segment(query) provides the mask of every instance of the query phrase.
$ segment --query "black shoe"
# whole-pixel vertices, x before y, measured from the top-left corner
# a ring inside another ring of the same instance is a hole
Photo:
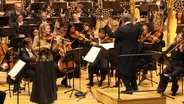
[[[131,91],[126,90],[125,91],[121,91],[121,93],[128,94],[133,94],[133,91],[129,90]]]
[[[87,82],[87,85],[92,87],[93,85],[94,87],[94,83],[89,82],[88,84]]]
[[[98,84],[99,87],[101,87],[103,83],[103,81],[100,81]]]
[[[176,96],[176,92],[174,92],[170,95],[175,96]]]
[[[63,84],[66,88],[70,88],[72,87],[68,85],[67,81],[63,80],[61,83],[62,86]]]
[[[133,91],[136,91],[134,92],[138,91],[138,88],[133,88]]]

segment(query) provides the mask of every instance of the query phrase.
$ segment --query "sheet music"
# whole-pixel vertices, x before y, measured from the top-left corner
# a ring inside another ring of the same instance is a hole
[[[9,75],[12,77],[15,77],[20,71],[24,66],[26,63],[24,61],[20,60],[17,61],[17,62],[13,67],[8,74]]]
[[[102,43],[99,45],[103,47],[107,50],[111,49],[109,48],[114,48],[114,42],[110,43]]]
[[[84,58],[84,60],[88,61],[89,62],[93,63],[99,53],[101,49],[102,48],[96,47],[93,46],[89,51],[87,54]]]

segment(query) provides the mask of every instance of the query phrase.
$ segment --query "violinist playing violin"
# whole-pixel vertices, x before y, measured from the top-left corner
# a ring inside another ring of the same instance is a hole
[[[93,74],[100,74],[101,77],[100,82],[99,80],[98,86],[101,87],[103,83],[103,82],[105,79],[106,73],[107,75],[108,70],[107,70],[109,62],[108,64],[108,56],[107,51],[103,48],[101,48],[101,50],[98,55],[94,62],[89,64],[88,69],[89,79],[89,83],[86,85],[93,86],[94,86],[93,78]],[[104,29],[102,28],[100,28],[98,34],[99,32],[99,38],[103,38],[101,39],[98,40],[103,40],[104,38],[105,35],[106,37],[106,33]],[[103,43],[101,42],[99,41],[99,43]],[[99,72],[100,69],[100,73]]]
[[[164,35],[162,31],[161,30],[160,22],[155,22],[154,25],[154,31],[148,34],[147,35],[145,38],[144,40],[143,38],[143,42],[146,42],[153,45],[153,48],[150,50],[155,51],[162,51],[162,47],[164,46],[164,41],[161,39],[163,39],[163,35]]]
[[[174,40],[174,41],[170,46],[164,53],[164,54],[171,53],[170,65],[166,65],[168,66],[165,68],[160,76],[160,79],[157,90],[158,93],[164,93],[166,88],[169,81],[173,82],[172,83],[171,92],[172,90],[172,96],[175,96],[179,87],[178,83],[177,85],[179,75],[183,73],[184,73],[184,40],[183,42],[184,38],[184,33],[182,32],[183,33],[179,33]]]

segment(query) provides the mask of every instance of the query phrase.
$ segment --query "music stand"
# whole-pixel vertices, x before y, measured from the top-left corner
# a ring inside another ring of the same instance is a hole
[[[53,2],[52,4],[52,8],[55,9],[68,9],[68,2]]]
[[[20,41],[21,43],[24,38],[20,38],[14,37],[16,38],[12,38],[10,41],[10,43],[9,47],[13,47],[13,48],[21,46],[20,45]]]
[[[78,51],[82,49],[77,48],[79,49],[75,49],[67,51],[66,52],[66,53],[63,59],[63,62],[67,62],[72,61],[74,62],[79,60],[80,57],[78,55]],[[73,73],[73,85],[72,89],[64,92],[65,93],[72,91],[71,92],[71,93],[69,97],[71,97],[73,93],[73,91],[78,91],[80,90],[76,90],[74,87],[74,70]],[[73,62],[73,64],[74,64],[74,63]],[[74,67],[74,69],[75,69],[75,68]]]
[[[147,13],[147,17],[148,16],[150,12],[155,11],[159,11],[159,9],[157,5],[158,4],[143,4],[139,6],[139,8],[140,12],[145,13]]]
[[[5,3],[4,5],[3,3],[4,11],[10,11],[14,10],[14,3]]]
[[[0,27],[3,26],[8,26],[9,24],[8,20],[9,22],[9,16],[0,16],[0,20],[1,22]]]
[[[93,9],[93,5],[92,2],[88,2],[82,1],[78,3],[83,5],[83,9]]]
[[[19,59],[10,71],[9,71],[8,75],[10,75],[12,77],[18,76],[17,75],[25,65],[26,63],[24,61],[20,60]],[[19,88],[17,88],[17,104],[19,104]],[[17,84],[19,84],[19,82],[14,83]]]
[[[103,8],[106,9],[111,9],[115,10],[120,8],[120,3],[119,2],[109,1],[104,1],[103,4]]]
[[[110,79],[111,75],[110,77],[110,71],[113,71],[111,70],[116,69],[117,65],[116,64],[118,63],[113,61],[117,60],[117,54],[115,48],[111,48],[107,50],[108,58],[108,62],[109,60],[110,66],[107,68],[109,68],[108,77],[108,85],[102,88],[102,89],[107,88],[112,88],[114,87],[110,86]],[[112,63],[113,62],[115,63]]]
[[[23,34],[27,37],[31,35],[32,33],[33,28],[37,28],[39,26],[36,24],[30,24],[28,25],[21,25],[19,28],[19,30],[18,34]]]
[[[27,23],[28,24],[37,24],[37,22],[39,18],[24,18],[24,19]]]
[[[11,36],[13,33],[13,28],[11,27],[0,27],[0,37],[9,36]]]
[[[43,5],[47,4],[45,3],[47,2],[35,2],[31,4],[31,10],[33,10],[37,13],[41,12],[40,11],[38,11],[43,9]]]

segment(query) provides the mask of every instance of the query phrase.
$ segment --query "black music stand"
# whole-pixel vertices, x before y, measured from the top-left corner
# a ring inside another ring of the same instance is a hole
[[[67,51],[63,60],[63,62],[67,62],[72,61],[74,62],[79,60],[80,56],[79,58],[78,51],[82,50],[80,49],[74,49],[72,50]],[[78,91],[80,90],[76,90],[74,87],[74,72],[76,71],[73,71],[73,85],[72,89],[65,92],[64,93],[70,92],[71,90],[71,93],[69,97],[71,97],[73,93],[73,91]],[[75,68],[74,67],[74,69],[75,69]]]
[[[31,10],[34,10],[36,12],[34,13],[39,13],[41,9],[42,10],[43,9],[43,5],[47,4],[45,3],[47,2],[35,2],[31,4]]]
[[[83,5],[83,9],[93,9],[93,5],[92,2],[88,2],[82,1],[78,3]]]
[[[38,28],[38,25],[36,24],[30,24],[28,25],[21,25],[19,28],[19,32],[20,34],[24,34],[26,37],[30,37],[32,33],[33,28]]]
[[[13,28],[11,27],[0,27],[0,37],[6,36],[10,36],[11,37],[13,33]]]
[[[3,3],[4,11],[10,11],[14,10],[14,3],[5,3],[4,5]]]
[[[148,16],[150,12],[155,11],[159,11],[159,9],[157,5],[158,4],[143,4],[139,6],[139,9],[141,13],[146,13],[147,17]]]
[[[37,24],[37,20],[38,22],[39,18],[24,18],[24,19],[27,23],[28,24]]]
[[[0,20],[1,22],[0,27],[7,26],[9,25],[9,16],[0,16]]]
[[[20,41],[21,43],[24,38],[20,38],[14,37],[16,38],[12,38],[10,41],[10,43],[9,47],[13,47],[13,48],[21,46],[20,45]]]
[[[119,2],[111,1],[104,1],[103,4],[103,8],[106,9],[111,9],[115,10],[120,8],[120,3]]]
[[[66,2],[53,2],[52,4],[52,8],[55,9],[68,9],[68,3]]]

